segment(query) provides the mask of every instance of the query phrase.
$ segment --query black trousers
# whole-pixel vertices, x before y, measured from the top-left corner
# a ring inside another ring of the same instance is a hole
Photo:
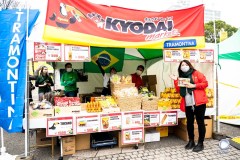
[[[206,109],[206,104],[205,104],[198,106],[194,106],[194,110],[193,111],[192,106],[186,106],[186,112],[185,110],[187,121],[187,128],[189,140],[194,140],[194,116],[196,117],[196,121],[197,121],[199,137],[198,142],[203,142],[205,137],[206,130],[204,121],[204,117]]]
[[[109,87],[107,88],[104,87],[102,91],[102,95],[107,96],[107,95],[111,95],[111,91]]]

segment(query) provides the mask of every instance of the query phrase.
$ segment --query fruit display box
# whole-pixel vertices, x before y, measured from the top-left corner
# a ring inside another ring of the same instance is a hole
[[[240,136],[236,137],[235,137],[229,140],[231,145],[236,148],[240,150]]]
[[[159,98],[157,97],[143,97],[142,100],[142,109],[147,111],[156,110],[158,109],[158,102]]]

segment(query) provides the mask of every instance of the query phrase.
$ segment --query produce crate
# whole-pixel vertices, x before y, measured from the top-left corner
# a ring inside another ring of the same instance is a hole
[[[141,96],[133,96],[129,97],[114,97],[115,100],[117,104],[121,111],[130,111],[141,110]]]
[[[142,100],[142,109],[146,111],[148,111],[157,110],[158,108],[158,102],[159,98],[157,97],[143,97]]]
[[[132,87],[135,87],[135,84],[133,83],[126,84],[118,83],[120,84],[111,83],[110,85],[111,91],[112,96],[113,94],[113,92],[119,90]]]
[[[143,97],[142,100],[142,109],[146,111],[157,110],[158,110],[158,102],[159,98],[157,97]]]

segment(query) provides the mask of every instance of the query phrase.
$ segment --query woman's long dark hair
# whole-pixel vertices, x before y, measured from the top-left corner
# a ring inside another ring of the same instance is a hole
[[[194,71],[196,70],[188,60],[182,60],[179,65],[178,68],[178,74],[181,75],[182,75],[183,71],[182,73],[181,66],[184,61],[190,68],[191,69]]]
[[[42,66],[40,73],[41,76],[43,76],[43,69],[48,67],[44,66]],[[49,74],[48,71],[45,76],[47,76],[48,78]]]

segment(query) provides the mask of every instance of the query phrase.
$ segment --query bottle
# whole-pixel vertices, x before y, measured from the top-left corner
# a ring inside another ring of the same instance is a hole
[[[72,47],[69,48],[68,56],[68,60],[72,60]]]

